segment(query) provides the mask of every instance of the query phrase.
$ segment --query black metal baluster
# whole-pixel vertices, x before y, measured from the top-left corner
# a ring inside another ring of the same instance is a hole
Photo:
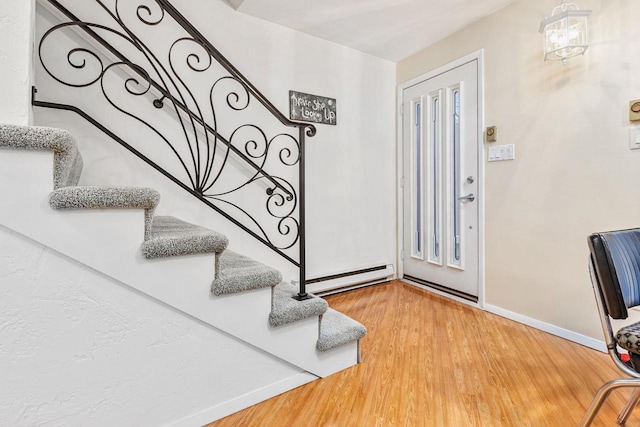
[[[299,293],[292,298],[301,301],[311,298],[306,291],[306,254],[305,213],[305,134],[306,126],[299,126],[299,142],[300,146],[299,151],[299,210],[299,269]]]

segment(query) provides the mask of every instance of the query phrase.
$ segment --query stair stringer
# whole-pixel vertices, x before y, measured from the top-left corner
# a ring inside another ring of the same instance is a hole
[[[215,266],[213,254],[203,254],[148,260],[141,255],[140,246],[144,239],[144,211],[140,209],[110,209],[54,211],[48,206],[48,197],[53,188],[53,153],[48,151],[31,151],[3,148],[0,157],[0,221],[3,225],[179,310],[291,364],[322,378],[358,363],[358,342],[353,342],[325,352],[316,350],[319,318],[310,318],[277,328],[270,326],[268,321],[271,304],[271,289],[267,288],[216,297],[209,292]]]

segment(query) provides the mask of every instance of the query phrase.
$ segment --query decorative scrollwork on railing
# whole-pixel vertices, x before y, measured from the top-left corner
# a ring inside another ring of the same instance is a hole
[[[100,0],[94,0],[103,14],[98,22],[83,22],[57,0],[47,0],[70,17],[70,21],[53,26],[41,38],[38,50],[41,63],[47,74],[60,84],[77,89],[91,89],[127,120],[142,126],[147,134],[153,135],[158,144],[137,149],[165,169],[173,171],[173,176],[186,185],[194,194],[230,215],[234,221],[290,260],[294,258],[284,252],[299,244],[304,230],[298,185],[304,138],[316,135],[313,125],[289,122],[208,43],[186,26],[181,15],[164,0],[116,0],[108,5]],[[176,21],[185,31],[163,48],[158,39],[166,40],[167,31],[176,31]],[[93,40],[85,43],[76,36],[79,31],[89,34]],[[179,125],[171,130],[167,114]],[[250,111],[252,121],[247,123],[247,115]],[[266,118],[256,117],[261,110]],[[292,130],[281,131],[283,124]],[[61,51],[67,57],[60,62]]]
[[[153,5],[149,6],[145,4],[139,5],[136,9],[136,15],[140,21],[148,25],[157,25],[164,19],[165,15],[164,9],[158,5],[155,1],[147,1]],[[159,16],[154,21],[153,17],[154,13],[152,9],[159,11]],[[117,4],[118,0],[116,2],[116,10],[118,9]],[[146,18],[142,16],[146,14]]]

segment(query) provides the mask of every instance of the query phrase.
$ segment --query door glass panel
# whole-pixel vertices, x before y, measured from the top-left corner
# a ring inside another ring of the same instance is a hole
[[[423,242],[423,234],[422,230],[423,226],[423,184],[422,186],[423,166],[422,129],[421,109],[423,104],[416,102],[413,110],[414,116],[414,131],[413,135],[414,147],[413,153],[414,157],[412,179],[414,191],[413,193],[414,199],[414,209],[412,221],[413,223],[412,256],[423,259]]]
[[[453,256],[454,264],[460,264],[461,254],[461,227],[460,210],[461,202],[459,201],[461,184],[460,169],[460,91],[457,87],[452,94],[452,115],[451,119],[452,127],[452,137],[451,141],[452,147],[451,151],[452,153],[452,193],[452,224]]]
[[[440,170],[439,166],[440,148],[440,99],[436,97],[432,101],[432,108],[431,127],[432,131],[431,140],[431,189],[431,217],[432,225],[431,258],[435,261],[440,261],[440,207],[439,203],[440,197]]]

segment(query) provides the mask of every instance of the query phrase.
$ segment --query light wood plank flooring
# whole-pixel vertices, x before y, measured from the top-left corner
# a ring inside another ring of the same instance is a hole
[[[372,426],[523,426],[576,426],[599,386],[606,381],[617,377],[618,373],[607,355],[514,322],[450,300],[397,281],[327,297],[331,306],[367,325],[368,334],[361,342],[363,364],[303,386],[213,423],[208,427],[247,426],[327,427]],[[624,405],[629,390],[614,392],[599,414],[594,426],[614,426],[618,410]],[[640,426],[640,407],[626,424],[630,427]]]

